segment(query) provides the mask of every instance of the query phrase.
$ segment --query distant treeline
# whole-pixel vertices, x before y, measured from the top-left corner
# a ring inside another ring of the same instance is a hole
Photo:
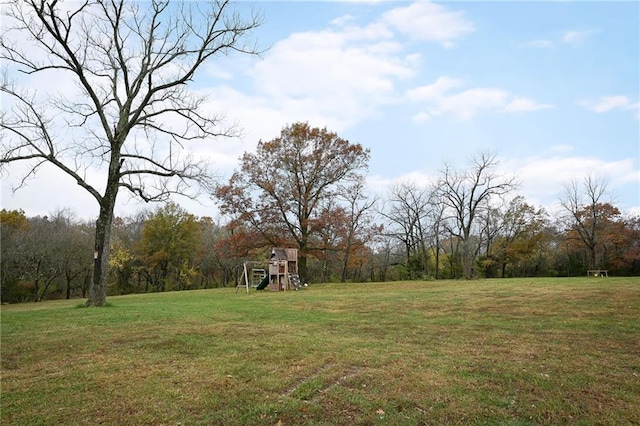
[[[590,269],[608,270],[609,275],[640,275],[640,217],[622,217],[617,208],[609,204],[597,204],[592,211],[585,206],[573,217],[553,220],[543,209],[533,209],[519,196],[501,208],[484,209],[476,228],[466,241],[454,234],[445,217],[431,214],[435,211],[425,203],[422,209],[408,200],[419,200],[419,187],[403,184],[391,191],[387,210],[377,216],[382,222],[374,227],[379,232],[368,234],[366,242],[351,238],[349,246],[344,244],[348,239],[337,231],[330,243],[317,241],[316,248],[308,249],[307,280],[311,282],[363,282],[423,279],[464,279],[463,250],[471,250],[473,256],[472,277],[578,276]],[[234,286],[242,280],[242,264],[248,260],[266,263],[272,246],[236,224],[232,227],[220,224],[207,217],[198,218],[172,203],[130,217],[118,218],[113,225],[109,274],[109,291],[110,295]],[[0,214],[2,302],[7,303],[53,299],[86,297],[92,273],[94,224],[77,220],[71,211],[63,210],[46,217],[27,217],[24,212],[2,210]],[[598,231],[593,241],[584,236],[585,230]],[[279,245],[295,247],[295,243],[282,240]]]

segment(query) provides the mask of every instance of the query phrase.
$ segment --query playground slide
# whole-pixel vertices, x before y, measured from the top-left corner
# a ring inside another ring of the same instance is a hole
[[[269,282],[269,275],[266,275],[260,283],[256,288],[258,290],[262,290],[266,288],[268,286]]]

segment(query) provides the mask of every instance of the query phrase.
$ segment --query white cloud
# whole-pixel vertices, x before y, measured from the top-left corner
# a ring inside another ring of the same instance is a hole
[[[433,84],[412,89],[407,92],[407,96],[410,100],[423,101],[430,101],[434,99],[439,99],[445,96],[445,92],[463,85],[464,81],[446,76],[441,76]]]
[[[255,139],[275,137],[283,125],[300,119],[338,131],[379,114],[382,106],[398,102],[400,98],[397,88],[398,83],[415,76],[422,58],[420,53],[407,51],[402,42],[405,36],[448,45],[473,30],[473,25],[462,12],[450,11],[447,7],[426,2],[417,2],[406,6],[396,7],[366,23],[359,23],[357,17],[348,14],[337,17],[323,30],[293,33],[273,45],[260,61],[244,62],[242,67],[230,68],[225,64],[209,70],[209,75],[224,81],[225,85],[209,89],[210,109],[214,111],[227,111],[227,118],[241,120],[252,129],[246,137]],[[247,77],[247,83],[240,87],[228,78],[235,74],[234,80]]]
[[[615,95],[613,96],[604,96],[595,101],[591,100],[582,100],[578,101],[578,104],[587,110],[590,111],[601,114],[616,110],[625,111],[631,111],[636,113],[634,115],[636,120],[640,120],[640,102],[635,102],[629,97],[622,95]]]
[[[6,170],[2,175],[1,186],[1,200],[2,208],[24,210],[28,216],[48,216],[58,209],[72,207],[79,217],[85,219],[94,218],[98,216],[99,206],[95,198],[82,188],[70,177],[50,164],[44,164],[33,178],[27,181],[25,186],[13,192],[19,186],[21,177],[26,175],[31,169],[34,164],[24,161],[11,164],[11,168]],[[100,176],[96,176],[95,170],[88,169],[87,179],[96,186],[98,190],[102,190],[100,183]],[[122,191],[122,195],[117,198],[120,205],[127,196],[126,191]]]
[[[253,96],[259,98],[271,108],[279,110],[285,117],[304,114],[308,119],[318,117],[321,125],[339,124],[335,131],[377,114],[379,106],[397,101],[396,85],[398,81],[412,77],[420,58],[419,54],[406,54],[386,26],[376,23],[361,27],[350,25],[334,27],[320,31],[312,31],[295,33],[275,44],[266,54],[263,60],[256,63],[248,73],[253,85]]]
[[[519,97],[515,97],[509,104],[504,107],[506,111],[514,112],[518,112],[535,111],[543,109],[553,108],[553,106],[549,104],[542,104],[538,103],[531,99],[527,98]]]
[[[222,80],[229,81],[233,80],[234,76],[233,72],[232,72],[220,65],[216,64],[208,63],[203,68],[203,70],[210,78]]]
[[[416,114],[412,117],[412,121],[415,123],[422,123],[427,121],[431,119],[432,117],[433,116],[426,112],[418,112],[420,113]]]
[[[457,94],[444,97],[436,105],[435,110],[441,113],[446,112],[452,113],[462,120],[467,120],[472,118],[481,110],[499,110],[506,106],[509,95],[505,90],[493,88],[476,88],[463,91]]]
[[[437,42],[448,48],[453,47],[455,40],[475,31],[474,23],[465,18],[464,12],[458,11],[451,11],[444,6],[428,2],[416,2],[408,6],[396,8],[384,14],[382,20],[390,25],[396,30],[416,40]]]
[[[580,179],[595,170],[607,180],[614,199],[616,193],[623,191],[625,186],[636,184],[640,179],[640,174],[635,165],[636,159],[630,158],[614,161],[607,161],[603,159],[592,157],[568,156],[539,156],[522,159],[509,159],[502,162],[501,166],[507,173],[515,175],[521,182],[520,192],[534,203],[552,209],[562,195],[565,185],[574,179]],[[622,206],[625,210],[639,206]]]
[[[629,217],[640,217],[640,204],[639,206],[631,207],[626,210],[627,211],[622,213],[624,214],[626,213],[628,216]]]
[[[556,37],[550,38],[544,38],[536,39],[522,43],[522,47],[533,48],[542,48],[544,49],[553,48],[560,45],[566,45],[579,46],[591,36],[597,33],[597,30],[565,30]]]
[[[366,179],[368,192],[375,194],[386,194],[392,186],[403,184],[414,184],[419,187],[426,188],[437,182],[438,175],[428,174],[421,171],[414,170],[391,178],[378,175],[368,175]]]
[[[597,32],[594,30],[567,30],[561,35],[560,42],[565,44],[578,45],[585,41],[587,38]]]
[[[354,16],[347,14],[334,19],[330,22],[330,24],[338,26],[343,26],[355,20]]]
[[[534,40],[524,43],[523,45],[524,47],[535,48],[549,48],[554,46],[554,42],[550,40],[544,39],[536,39],[538,40]]]
[[[633,102],[629,97],[622,95],[616,95],[612,96],[604,96],[596,101],[591,101],[585,100],[579,101],[579,104],[588,110],[598,113],[605,113],[615,109],[626,110],[638,110],[640,106],[639,102]]]
[[[560,153],[566,153],[570,152],[574,150],[574,147],[570,145],[555,145],[557,146],[552,146],[550,149],[550,151]]]
[[[365,25],[357,25],[355,17],[346,14],[331,21],[331,26],[324,30],[294,33],[287,38],[278,42],[267,52],[263,61],[257,63],[249,72],[257,97],[264,99],[277,109],[294,111],[319,116],[325,123],[339,122],[343,127],[376,115],[380,106],[398,101],[396,84],[415,75],[421,56],[413,52],[404,52],[405,47],[399,41],[398,34],[422,41],[431,41],[450,46],[456,40],[473,30],[473,24],[465,18],[463,12],[453,11],[446,7],[427,2],[417,2],[407,6],[397,7],[384,13],[378,18]]]
[[[384,2],[389,0],[331,0],[336,2],[353,3],[372,4],[376,4]],[[301,1],[305,1],[307,0],[303,0]]]
[[[602,97],[599,102],[593,105],[591,109],[596,112],[600,113],[609,111],[613,109],[628,109],[633,106],[629,98],[625,96],[609,96],[607,97]]]
[[[413,117],[416,123],[444,113],[452,114],[461,120],[469,120],[482,110],[489,110],[505,112],[524,112],[552,108],[552,105],[539,103],[531,99],[513,95],[507,91],[499,88],[474,88],[452,93],[453,89],[458,89],[465,83],[461,80],[445,76],[437,79],[433,84],[419,87],[407,91],[406,97],[410,100],[422,103],[426,109]]]

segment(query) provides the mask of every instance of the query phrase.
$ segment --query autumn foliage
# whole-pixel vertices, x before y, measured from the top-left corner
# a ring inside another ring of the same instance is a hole
[[[221,212],[230,218],[228,226],[233,236],[231,243],[237,246],[251,240],[253,247],[285,246],[298,248],[299,252],[299,269],[303,280],[307,278],[307,258],[329,250],[341,251],[337,241],[340,237],[327,235],[327,231],[341,234],[342,239],[347,237],[349,226],[340,220],[342,209],[339,200],[362,183],[369,159],[369,152],[359,144],[351,143],[326,129],[314,128],[307,123],[295,123],[282,129],[280,136],[268,141],[259,141],[255,153],[247,152],[241,157],[239,170],[235,171],[227,184],[219,186],[215,194],[220,203]]]

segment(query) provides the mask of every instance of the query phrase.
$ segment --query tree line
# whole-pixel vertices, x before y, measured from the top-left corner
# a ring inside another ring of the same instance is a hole
[[[259,145],[257,153],[244,155],[240,168],[226,184],[219,185],[216,195],[227,218],[224,224],[209,217],[196,217],[172,201],[128,217],[116,217],[112,226],[107,293],[111,295],[234,286],[241,282],[244,261],[261,261],[266,265],[271,246],[297,247],[304,258],[304,279],[310,282],[355,282],[492,277],[565,276],[584,275],[588,269],[604,269],[615,275],[640,275],[640,217],[624,217],[614,205],[604,202],[606,182],[590,175],[567,184],[561,203],[564,214],[555,215],[527,203],[524,197],[515,194],[516,180],[496,174],[496,156],[483,153],[474,158],[468,168],[456,169],[446,166],[433,186],[402,182],[391,187],[384,196],[365,195],[363,179],[368,152],[341,139],[325,129],[313,129],[303,122],[285,128],[281,137]],[[27,217],[23,211],[0,211],[2,301],[6,303],[61,298],[87,298],[93,266],[93,238],[95,223],[77,220],[71,210],[61,210],[45,217]],[[270,161],[282,160],[285,152],[293,153],[288,163],[276,162],[277,174],[262,172]],[[348,158],[341,149],[360,157],[361,162]],[[291,147],[297,143],[300,153]]]
[[[401,251],[405,257],[403,262],[408,277],[457,278],[496,277],[575,276],[585,275],[589,270],[607,270],[614,275],[640,275],[640,216],[624,216],[618,208],[606,200],[607,184],[604,179],[591,175],[567,183],[559,201],[560,210],[553,212],[532,205],[521,195],[517,194],[515,180],[495,175],[496,156],[481,154],[472,161],[471,167],[452,173],[447,167],[432,187],[422,187],[412,184],[401,184],[390,190],[390,207],[383,215],[388,221],[393,236],[403,244]]]

